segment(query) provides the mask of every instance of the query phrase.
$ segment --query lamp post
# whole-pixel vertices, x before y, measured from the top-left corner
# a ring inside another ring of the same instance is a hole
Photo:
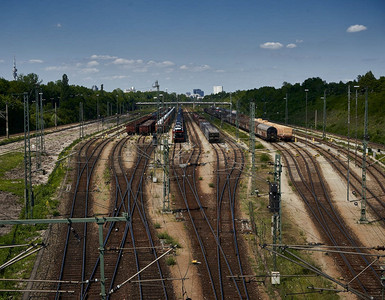
[[[355,124],[356,122],[355,138],[356,145],[355,148],[355,161],[357,161],[357,157],[358,141],[358,117],[357,113],[358,109],[358,100],[357,102],[358,96],[358,90],[359,86],[358,85],[353,87],[356,89],[355,106]]]
[[[288,95],[286,92],[286,97],[283,99],[286,101],[285,104],[285,123],[287,126],[288,122]]]
[[[305,135],[306,145],[308,142],[307,131],[308,123],[307,106],[308,91],[310,90],[306,89],[305,90],[305,97],[306,95],[305,102]]]
[[[98,130],[99,132],[99,94],[95,95],[97,96],[97,105],[96,109],[97,117]]]
[[[348,117],[347,121],[348,125],[348,132],[347,157],[347,200],[349,203],[349,194],[350,176],[350,154],[349,156],[350,148],[350,84],[348,87]]]
[[[325,139],[326,137],[326,131],[325,133],[326,127],[326,89],[324,92],[324,96],[320,98],[323,99],[323,128],[323,133],[322,138]]]

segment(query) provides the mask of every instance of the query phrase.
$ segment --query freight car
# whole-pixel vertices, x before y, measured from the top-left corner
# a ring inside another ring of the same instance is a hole
[[[153,115],[150,114],[150,115],[143,116],[126,124],[126,131],[128,135],[131,135],[139,133],[139,126],[143,123],[153,118]]]
[[[277,140],[277,129],[273,126],[261,123],[255,120],[254,125],[254,131],[257,136],[269,142],[273,142]],[[236,115],[233,111],[226,110],[219,108],[211,107],[210,109],[205,108],[205,112],[218,118],[219,118],[232,125],[235,125],[236,121]],[[250,118],[243,114],[239,114],[239,127],[244,130],[250,132]]]
[[[160,133],[161,132],[166,132],[169,128],[172,122],[175,115],[175,107],[173,107],[163,116],[159,119],[155,126],[155,128],[156,132]]]
[[[176,142],[185,142],[185,133],[186,135],[184,123],[183,110],[180,108],[178,111],[175,124],[173,130],[173,140]]]
[[[200,123],[200,127],[207,140],[211,143],[217,143],[220,141],[219,137],[219,133],[218,129],[206,121],[207,122],[202,122]]]
[[[156,120],[151,119],[146,121],[140,125],[139,126],[139,134],[146,135],[152,134],[155,130],[155,126]]]

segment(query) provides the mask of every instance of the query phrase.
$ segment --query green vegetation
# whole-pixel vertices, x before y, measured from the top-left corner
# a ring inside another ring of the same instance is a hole
[[[181,248],[181,247],[178,241],[176,240],[172,237],[166,232],[160,232],[162,233],[158,233],[158,235],[157,235],[159,239],[164,239],[166,243],[167,244],[171,245],[175,245],[178,247],[176,248]]]
[[[33,211],[34,218],[46,218],[50,215],[58,216],[57,207],[59,203],[56,197],[60,185],[64,178],[67,166],[62,161],[56,165],[54,170],[49,177],[47,184],[34,186],[35,204]],[[23,154],[19,153],[13,153],[0,156],[0,191],[11,193],[16,196],[21,206],[23,206],[24,201],[23,197],[24,185]],[[32,243],[37,243],[41,242],[40,231],[48,227],[46,225],[38,224],[34,226],[30,225],[16,225],[12,227],[11,232],[0,237],[0,244],[3,245]],[[36,253],[12,265],[1,271],[1,276],[5,278],[29,278],[35,259]],[[26,248],[21,247],[11,248],[0,249],[0,265],[16,256]],[[14,282],[0,282],[0,289],[10,289],[14,288]],[[15,293],[2,293],[0,299],[14,299]],[[59,158],[66,157],[75,143],[68,147],[60,154]],[[9,182],[3,177],[9,173],[14,173],[13,176],[18,178],[13,179]],[[24,219],[24,209],[22,209],[20,217]]]
[[[66,74],[63,74],[62,78],[54,82],[42,83],[37,74],[32,73],[26,75],[20,74],[16,80],[9,81],[0,77],[0,110],[4,112],[6,103],[8,103],[9,113],[9,134],[19,133],[24,131],[23,122],[23,98],[22,94],[26,92],[29,96],[30,110],[30,126],[31,130],[35,129],[36,119],[35,105],[31,103],[35,97],[35,93],[36,89],[43,92],[43,97],[51,100],[44,103],[44,128],[53,127],[55,121],[53,108],[56,102],[57,108],[57,117],[58,125],[73,123],[78,122],[79,110],[79,103],[83,102],[84,120],[88,120],[97,119],[97,109],[98,105],[100,117],[107,117],[107,103],[110,103],[113,115],[117,112],[117,107],[121,107],[125,111],[131,111],[136,109],[135,103],[140,102],[157,101],[154,98],[158,92],[138,92],[125,93],[120,89],[116,89],[111,92],[107,92],[102,89],[95,91],[89,88],[70,84],[70,80]],[[162,91],[164,101],[176,101],[177,95],[174,93],[169,93]],[[5,136],[5,120],[0,118],[0,136]],[[184,95],[178,95],[179,101],[184,101],[187,97]],[[11,139],[0,141],[1,144],[8,143]]]
[[[174,257],[170,256],[166,258],[166,263],[169,267],[170,266],[176,265],[176,261]]]
[[[324,101],[322,98],[326,89],[326,131],[338,134],[347,135],[347,117],[348,87],[350,84],[351,92],[351,124],[350,133],[355,132],[355,109],[356,111],[355,98],[356,90],[354,86],[361,86],[357,91],[358,99],[357,103],[358,135],[359,140],[363,138],[364,114],[364,106],[365,96],[363,88],[368,87],[368,106],[369,124],[368,126],[370,141],[385,144],[385,131],[382,129],[385,122],[384,114],[385,110],[385,77],[383,76],[377,80],[370,71],[363,75],[359,75],[356,80],[345,83],[341,82],[337,83],[327,83],[318,77],[306,79],[302,84],[298,83],[292,84],[284,82],[281,88],[265,87],[244,91],[237,91],[231,94],[234,108],[238,99],[241,113],[248,114],[250,101],[256,102],[256,116],[276,122],[285,123],[285,107],[286,103],[285,96],[288,95],[288,123],[292,125],[305,126],[305,89],[309,89],[308,96],[308,124],[309,128],[315,128],[315,111],[317,111],[317,124],[316,129],[322,130],[323,124],[323,105]],[[230,101],[230,94],[225,92],[214,95],[205,96],[205,100],[218,102],[223,101]]]

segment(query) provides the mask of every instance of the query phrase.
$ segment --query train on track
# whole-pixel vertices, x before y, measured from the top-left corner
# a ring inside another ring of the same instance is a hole
[[[163,116],[157,121],[158,112],[156,112],[138,118],[138,119],[131,121],[126,124],[126,133],[129,135],[139,134],[142,135],[148,135],[152,134],[156,131],[157,132],[164,132],[168,130],[173,120],[175,113],[175,107],[167,110],[160,110],[158,114]]]
[[[167,132],[171,125],[175,116],[175,107],[173,107],[167,111],[156,123],[155,127],[155,131],[159,133],[162,132]]]
[[[211,143],[216,143],[220,142],[220,138],[219,131],[216,127],[212,125],[204,118],[198,114],[197,113],[193,113],[193,117],[194,121],[198,124],[200,128],[207,140]]]
[[[293,129],[287,126],[282,125],[271,122],[261,119],[254,119],[254,131],[257,136],[267,141],[272,142],[279,140],[287,141],[291,141],[293,137]],[[217,107],[204,108],[205,112],[215,117],[223,120],[228,123],[232,125],[236,125],[236,112]],[[239,127],[244,130],[250,132],[250,118],[246,115],[240,114],[238,115],[239,121]]]
[[[172,134],[174,143],[175,142],[185,142],[186,140],[186,133],[185,126],[184,122],[183,109],[179,108],[176,118],[176,121],[173,130]]]

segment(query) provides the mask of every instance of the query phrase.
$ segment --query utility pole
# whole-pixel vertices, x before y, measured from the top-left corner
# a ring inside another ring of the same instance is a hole
[[[169,192],[170,187],[169,168],[169,149],[168,140],[167,138],[163,140],[163,146],[164,162],[163,171],[164,169],[163,184],[163,211],[166,212],[170,211]]]
[[[285,108],[285,123],[287,126],[288,122],[288,93],[286,93],[285,101],[286,99]]]
[[[33,218],[33,214],[34,198],[32,186],[31,157],[30,135],[29,120],[29,102],[28,93],[24,93],[23,97],[24,103],[24,172],[25,188],[24,192],[25,208],[25,214],[26,218]]]
[[[236,105],[236,140],[239,141],[239,100],[237,100]]]
[[[57,106],[56,99],[54,104],[55,116],[55,129],[57,129]]]
[[[5,119],[6,125],[6,138],[9,139],[9,132],[8,115],[8,100],[5,100],[5,111],[0,111],[0,117],[4,119]],[[5,112],[5,116],[4,114]]]
[[[6,138],[9,139],[9,122],[8,107],[8,102],[6,102],[5,118],[6,120]]]
[[[306,146],[308,142],[307,127],[308,129],[308,122],[307,107],[308,91],[310,90],[306,89],[305,90],[306,95],[305,102],[305,129],[306,135],[305,133],[306,137]]]
[[[355,149],[355,162],[357,161],[357,157],[358,143],[358,99],[358,90],[359,86],[354,86],[354,88],[356,88],[355,106],[355,123],[356,121],[355,128],[356,126],[355,133],[355,140],[356,144]]]
[[[251,181],[252,179],[251,186],[251,194],[255,194],[255,172],[256,174],[255,165],[255,120],[254,122],[255,116],[255,103],[251,101],[250,106],[250,150],[252,157],[252,161],[251,174],[252,176]]]
[[[324,140],[326,137],[326,131],[325,133],[326,127],[326,90],[324,90],[323,103],[323,136],[322,136]]]
[[[36,173],[41,167],[41,151],[42,153],[41,144],[40,126],[41,122],[40,117],[39,98],[39,94],[37,89],[36,87],[35,94],[35,117],[36,121],[35,136],[35,151],[36,169]]]
[[[43,101],[42,97],[43,93],[41,91],[39,94],[40,103],[40,107],[41,111],[40,112],[40,137],[41,147],[40,145],[41,152],[45,152],[45,148],[44,133],[44,116],[43,105]]]
[[[350,174],[350,93],[350,84],[348,87],[348,116],[347,120],[348,126],[348,136],[347,155],[347,200],[349,203],[349,188],[350,182],[349,178]]]
[[[368,221],[366,215],[366,156],[367,146],[369,138],[368,133],[368,89],[366,86],[365,91],[365,111],[364,128],[363,147],[362,168],[362,191],[361,210],[361,214],[360,223],[368,223]]]
[[[273,207],[274,214],[273,217],[273,244],[275,245],[282,242],[282,227],[281,216],[282,212],[281,197],[281,171],[282,173],[281,156],[278,154],[275,155],[274,172],[274,183],[270,185],[270,191],[269,195],[271,198],[270,203]],[[274,251],[273,258],[273,268],[276,272],[277,269],[276,254],[275,255],[276,250],[276,246],[273,246]],[[278,207],[275,206],[278,205]]]
[[[99,94],[95,95],[97,96],[97,105],[96,109],[97,113],[97,117],[98,131],[99,133],[99,125],[100,127],[99,121],[100,117],[99,108]]]
[[[79,124],[80,122],[79,131],[80,129],[79,134],[79,138],[82,139],[84,138],[83,123],[83,104],[81,101],[79,104]]]

